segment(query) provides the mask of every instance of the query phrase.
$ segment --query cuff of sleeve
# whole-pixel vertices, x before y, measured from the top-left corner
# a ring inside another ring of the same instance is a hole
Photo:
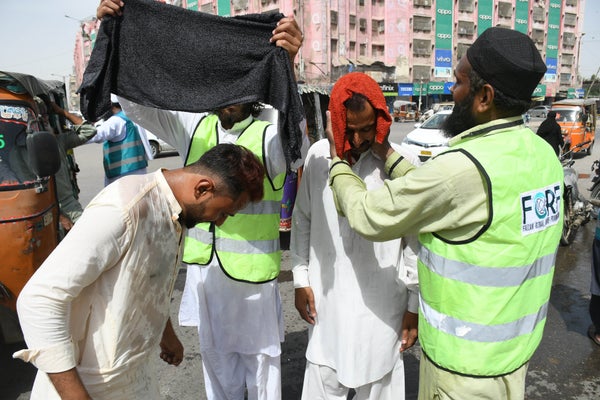
[[[352,173],[352,171],[348,162],[343,160],[336,156],[336,157],[332,159],[331,164],[329,171],[330,178],[329,179],[329,184],[332,185],[334,180],[336,176],[349,172]]]
[[[419,297],[418,293],[412,292],[409,291],[408,301],[407,310],[408,311],[412,313],[418,313],[419,305]]]
[[[308,274],[308,265],[299,265],[292,268],[293,277],[294,289],[299,288],[311,286],[310,285]]]
[[[49,373],[55,373],[67,371],[77,366],[75,361],[74,346],[73,342],[69,340],[69,342],[42,349],[27,349],[18,351],[13,354],[13,358],[18,358],[31,363],[42,372]]]
[[[415,168],[413,164],[408,161],[398,153],[394,151],[387,159],[385,163],[385,169],[388,175],[392,178],[405,175],[406,173]]]

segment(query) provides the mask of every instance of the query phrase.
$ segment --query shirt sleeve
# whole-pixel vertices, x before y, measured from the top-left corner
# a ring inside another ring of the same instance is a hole
[[[97,130],[96,135],[89,139],[87,143],[102,143],[106,141],[116,141],[121,140],[125,137],[126,133],[125,121],[121,118],[113,116],[104,122],[98,127],[95,129]]]
[[[29,280],[18,297],[17,308],[20,322],[28,349],[17,352],[14,356],[32,363],[41,371],[48,373],[63,372],[76,366],[76,354],[69,328],[69,315],[70,303],[76,300],[82,291],[97,280],[106,271],[113,267],[121,258],[131,240],[130,219],[118,208],[108,205],[91,204],[69,233]]]
[[[91,138],[95,136],[97,131],[95,127],[87,122],[83,124],[74,126],[74,130],[69,130],[60,134],[59,137],[62,136],[63,137],[62,142],[65,149],[66,150],[72,149],[88,142]]]
[[[178,111],[164,110],[141,105],[119,97],[119,102],[128,118],[173,146],[183,159],[187,156],[192,137],[199,122],[206,113],[194,113]]]
[[[347,217],[352,228],[368,240],[383,241],[424,232],[449,233],[455,239],[462,235],[468,237],[482,227],[488,219],[487,192],[484,180],[474,163],[465,155],[458,151],[444,153],[416,168],[405,160],[398,161],[401,156],[394,154],[386,160],[386,168],[392,179],[386,180],[383,187],[376,190],[367,191],[363,181],[353,173],[349,165],[338,158],[334,158],[330,171],[330,182],[334,195],[334,199],[338,212]]]
[[[309,185],[311,178],[311,169],[309,160],[307,159],[296,197],[294,208],[292,215],[292,226],[290,244],[290,254],[292,262],[292,268],[294,284],[294,288],[308,287],[310,284],[308,271],[310,248],[311,215],[310,208],[310,191]]]
[[[407,287],[408,293],[408,304],[407,309],[409,312],[418,313],[419,294],[418,275],[418,264],[417,266],[419,244],[416,236],[408,235],[403,238],[402,262],[398,272],[398,280],[402,282]]]

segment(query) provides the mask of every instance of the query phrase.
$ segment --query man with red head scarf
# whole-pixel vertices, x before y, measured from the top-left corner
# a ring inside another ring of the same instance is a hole
[[[404,369],[402,352],[414,344],[417,334],[417,312],[418,292],[415,254],[403,238],[377,244],[362,238],[352,230],[346,218],[337,215],[331,190],[328,185],[329,144],[326,139],[313,144],[308,153],[293,215],[291,244],[296,306],[302,318],[309,323],[309,342],[306,354],[307,364],[304,380],[302,399],[346,399],[350,388],[355,389],[358,399],[404,399]],[[341,78],[333,88],[330,101],[330,110],[337,153],[351,164],[353,171],[364,179],[368,188],[380,187],[386,177],[383,161],[370,151],[373,142],[383,140],[387,135],[392,121],[380,88],[373,79],[362,73],[351,73]],[[418,158],[396,145],[395,147],[404,157],[417,163]]]

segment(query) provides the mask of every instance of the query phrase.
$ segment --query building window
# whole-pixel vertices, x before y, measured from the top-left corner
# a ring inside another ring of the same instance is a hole
[[[498,13],[499,17],[506,18],[512,18],[512,13],[513,9],[511,3],[503,2],[499,2],[498,5]]]
[[[572,66],[573,64],[573,58],[574,58],[573,54],[567,54],[563,53],[561,57],[561,65],[566,66]]]
[[[356,42],[354,41],[352,41],[349,43],[349,47],[350,57],[355,57],[356,47]]]
[[[338,23],[338,15],[337,11],[331,10],[330,13],[330,20],[331,25],[337,25]]]
[[[350,16],[349,14],[349,24],[351,28],[354,28],[356,24],[356,16],[351,14]]]
[[[561,73],[560,76],[560,83],[563,84],[569,84],[571,81],[571,74],[569,73]]]
[[[382,45],[373,45],[372,48],[372,57],[383,57],[384,55],[384,46]]]
[[[566,6],[575,7],[577,6],[577,0],[566,0]]]
[[[207,3],[203,4],[200,6],[200,10],[201,12],[213,14],[213,8],[212,1],[211,3]]]
[[[544,30],[538,29],[533,29],[532,32],[531,36],[533,41],[536,43],[540,43],[540,44],[544,43],[544,40],[545,34]]]
[[[474,33],[474,23],[469,21],[459,21],[458,24],[457,28],[457,32],[459,36],[472,36]]]
[[[458,3],[458,11],[461,12],[467,12],[472,13],[474,10],[474,0],[459,0]]]
[[[469,44],[461,43],[457,44],[456,53],[457,60],[459,60],[465,55],[467,50],[470,46]]]
[[[418,39],[414,39],[413,42],[413,55],[416,56],[422,56],[426,57],[431,55],[431,42],[430,40]]]
[[[372,20],[372,32],[381,34],[385,32],[385,21],[383,20]]]
[[[567,26],[575,27],[577,22],[577,15],[575,14],[569,13],[565,13],[564,20],[564,25]]]
[[[359,28],[362,32],[366,31],[367,25],[367,20],[364,18],[360,18],[359,21]]]
[[[418,7],[431,7],[432,0],[413,0],[413,6]]]
[[[366,56],[366,44],[360,44],[360,56]]]
[[[248,0],[235,0],[231,3],[233,3],[233,7],[235,11],[240,11],[244,10],[248,8]]]
[[[413,68],[413,81],[418,81],[422,80],[427,83],[430,79],[430,72],[431,70],[429,66],[419,65],[415,65]]]
[[[563,35],[563,46],[567,46],[571,47],[575,46],[576,38],[574,33],[570,32],[565,32]]]
[[[364,0],[358,0],[358,6],[362,6],[360,7],[364,6]]]
[[[421,31],[426,32],[430,32],[431,30],[431,17],[419,16],[414,16],[413,21],[413,31],[416,32]]]
[[[536,22],[544,22],[545,20],[545,15],[546,11],[545,8],[537,6],[533,8],[533,21]]]
[[[331,48],[331,52],[332,56],[337,56],[338,52],[338,40],[336,39],[331,39],[331,45],[330,43]]]

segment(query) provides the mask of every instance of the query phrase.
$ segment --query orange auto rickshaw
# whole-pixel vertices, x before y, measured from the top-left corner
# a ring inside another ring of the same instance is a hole
[[[597,99],[564,99],[556,102],[552,104],[551,110],[556,112],[556,121],[561,127],[562,132],[565,144],[565,151],[571,149],[575,152],[582,152],[587,155],[591,154],[594,143],[597,117]],[[589,144],[579,147],[575,147],[580,144],[589,141]]]
[[[45,109],[44,103],[39,96],[52,97],[52,91],[60,89],[58,84],[54,85],[29,75],[0,71],[0,238],[2,242],[0,249],[0,343],[15,343],[23,340],[16,312],[16,299],[24,285],[58,243],[58,203],[53,176],[61,165],[57,140],[53,134],[46,130],[43,114]]]

